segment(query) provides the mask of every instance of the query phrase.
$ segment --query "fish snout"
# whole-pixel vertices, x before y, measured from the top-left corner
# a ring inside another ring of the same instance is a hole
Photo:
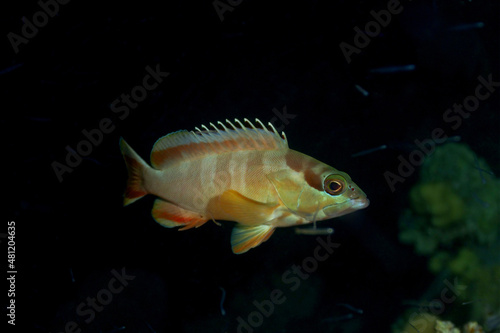
[[[351,199],[352,201],[352,208],[355,209],[361,209],[365,208],[369,206],[370,201],[368,198],[365,197],[361,198]]]
[[[335,204],[327,206],[323,208],[323,213],[329,218],[331,218],[345,215],[367,207],[370,202],[364,195],[363,197],[359,197],[346,201],[343,205],[339,205]]]
[[[350,200],[352,210],[367,208],[370,202],[366,195],[360,188],[353,184],[349,186],[347,197],[348,196]]]

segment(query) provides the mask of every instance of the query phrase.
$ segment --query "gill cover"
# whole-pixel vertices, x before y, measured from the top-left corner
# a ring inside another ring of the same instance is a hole
[[[313,213],[324,199],[322,192],[312,187],[306,182],[301,174],[295,171],[285,169],[268,174],[267,177],[273,185],[279,197],[285,206],[294,213],[298,215],[302,215],[305,213]]]

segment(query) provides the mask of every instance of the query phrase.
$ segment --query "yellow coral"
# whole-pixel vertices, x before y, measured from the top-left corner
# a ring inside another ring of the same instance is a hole
[[[483,333],[485,332],[481,325],[474,321],[469,322],[464,325],[462,330],[458,329],[451,321],[445,321],[434,315],[427,313],[413,313],[407,320],[407,322],[402,331],[394,327],[393,332],[402,333],[414,332],[425,333]]]
[[[438,320],[436,322],[435,329],[436,333],[460,333],[460,330],[456,328],[455,327],[452,322],[448,321],[444,321]]]
[[[464,326],[464,333],[484,333],[484,331],[482,327],[476,322],[470,322],[465,325]]]
[[[410,199],[413,209],[420,215],[429,215],[432,223],[435,227],[447,227],[458,221],[464,220],[464,205],[463,201],[453,190],[449,185],[443,182],[434,182],[432,183],[425,183],[415,186],[410,193]]]

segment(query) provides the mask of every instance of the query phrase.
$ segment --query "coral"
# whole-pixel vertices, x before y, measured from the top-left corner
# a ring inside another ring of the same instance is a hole
[[[481,264],[478,257],[475,252],[467,248],[462,248],[456,257],[449,261],[448,267],[453,275],[460,276],[464,277],[466,281],[472,281],[479,277],[482,270],[481,268]]]
[[[449,321],[443,321],[437,320],[436,323],[435,328],[435,332],[438,333],[460,333],[460,330],[456,328],[455,327],[453,323]]]
[[[411,190],[410,195],[411,206],[417,214],[429,217],[432,225],[436,227],[450,227],[452,224],[460,222],[464,216],[464,203],[460,197],[454,193],[453,189],[446,182],[440,182],[438,183],[425,183],[418,185]]]
[[[465,325],[464,324],[464,328],[463,332],[466,333],[484,333],[484,331],[482,327],[476,322],[470,322]]]
[[[409,197],[410,207],[403,212],[400,218],[400,242],[413,244],[418,254],[429,256],[428,268],[431,272],[444,274],[449,277],[455,277],[468,288],[460,295],[463,302],[469,302],[469,314],[471,318],[485,320],[488,311],[496,313],[500,310],[500,288],[497,283],[500,279],[500,256],[494,254],[500,253],[500,180],[495,178],[489,167],[483,159],[477,157],[467,145],[452,143],[436,147],[433,153],[426,159],[421,168],[419,182],[410,190]]]
[[[439,317],[429,314],[423,313],[413,317],[409,322],[408,320],[402,330],[401,330],[396,327],[402,325],[397,325],[393,328],[393,332],[398,333],[416,332],[423,333],[484,333],[483,328],[477,322],[473,321],[468,322],[463,326],[462,330],[456,327],[454,323],[450,321],[442,321]],[[416,325],[416,326],[410,322],[413,321]]]
[[[459,242],[472,239],[476,244],[485,245],[492,244],[499,238],[500,220],[500,180],[494,178],[489,167],[484,160],[477,158],[467,145],[453,143],[437,147],[433,153],[427,158],[420,171],[420,181],[411,189],[409,197],[411,208],[404,212],[400,220],[401,227],[400,240],[405,243],[414,243],[418,254],[432,254],[440,247],[450,247]]]
[[[452,143],[437,147],[432,155],[427,158],[420,172],[420,184],[430,184],[435,183],[446,184],[456,195],[462,199],[462,219],[465,227],[475,238],[480,244],[490,244],[498,239],[498,231],[500,227],[500,180],[496,179],[485,161],[481,158],[477,158],[473,151],[465,144]],[[448,194],[447,190],[441,190],[441,196]],[[452,205],[451,201],[457,204],[456,200],[445,199]]]

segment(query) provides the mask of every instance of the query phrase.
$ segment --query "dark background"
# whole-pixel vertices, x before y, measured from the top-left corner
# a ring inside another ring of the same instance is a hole
[[[255,332],[385,332],[408,307],[403,301],[419,299],[434,278],[427,270],[427,260],[398,242],[398,216],[407,205],[407,191],[418,178],[417,172],[392,192],[383,177],[385,170],[397,173],[398,155],[411,152],[413,140],[429,138],[433,128],[442,127],[448,136],[458,135],[500,175],[498,90],[455,131],[442,118],[444,111],[474,92],[479,74],[499,81],[499,5],[497,1],[402,1],[403,10],[348,64],[338,45],[342,42],[353,44],[355,25],[362,29],[372,18],[369,11],[386,9],[387,1],[243,1],[221,21],[211,1],[173,1],[100,3],[74,0],[59,7],[59,13],[15,53],[7,37],[8,32],[21,33],[23,15],[30,19],[41,7],[34,1],[7,5],[2,12],[2,111],[4,182],[2,233],[10,220],[16,221],[17,308],[16,327],[25,326],[29,332],[63,332],[66,322],[74,321],[85,332],[236,332],[238,315],[246,319],[256,308],[251,302],[267,299],[272,289],[281,289],[287,298]],[[370,198],[372,204],[367,209],[321,224],[336,228],[331,240],[342,245],[294,292],[281,278],[285,272],[312,255],[317,244],[316,237],[296,235],[293,229],[278,229],[269,241],[243,255],[232,255],[229,241],[232,223],[228,222],[219,227],[210,222],[198,229],[182,232],[162,228],[149,216],[154,198],[147,197],[124,209],[121,203],[127,173],[117,143],[121,135],[147,161],[154,141],[165,134],[221,120],[247,117],[270,121],[284,108],[295,117],[284,127],[290,146],[348,173]],[[88,156],[59,182],[50,164],[64,161],[68,144],[74,149],[83,138],[82,130],[96,129],[102,118],[111,118],[116,126]],[[110,109],[110,103],[142,82],[146,66],[157,67],[171,74],[121,121]],[[78,305],[108,286],[114,268],[136,277],[88,324],[75,312]],[[381,74],[370,71],[375,68],[410,65],[415,64],[415,71]],[[356,158],[350,155],[384,144],[391,148]],[[221,288],[225,288],[224,315],[220,311]],[[464,24],[483,22],[484,28],[467,28]],[[365,97],[354,85],[362,86],[370,94]],[[360,315],[342,304],[364,310]]]

